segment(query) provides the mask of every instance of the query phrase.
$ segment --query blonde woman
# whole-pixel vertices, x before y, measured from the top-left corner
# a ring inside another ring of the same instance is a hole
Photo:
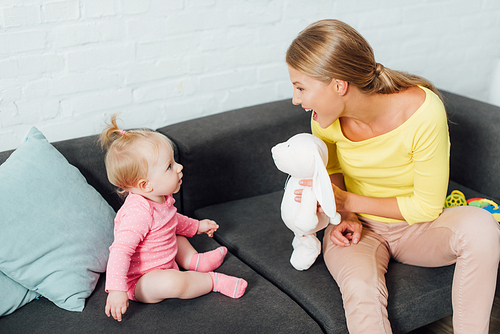
[[[446,113],[439,93],[430,82],[420,77],[389,69],[375,61],[372,48],[355,29],[337,20],[323,20],[310,25],[301,32],[291,44],[286,55],[290,78],[294,87],[293,102],[312,112],[312,132],[326,143],[329,149],[328,169],[335,195],[337,208],[342,216],[341,224],[327,228],[323,242],[325,263],[341,289],[349,333],[392,333],[386,308],[388,294],[384,277],[391,258],[406,264],[433,267],[456,264],[452,290],[454,332],[458,334],[488,333],[489,320],[495,289],[498,265],[500,258],[500,234],[498,224],[492,216],[484,210],[472,207],[456,207],[443,210],[449,176],[449,138]],[[300,202],[301,190],[296,190],[296,200]],[[302,180],[303,185],[312,185],[312,180]]]

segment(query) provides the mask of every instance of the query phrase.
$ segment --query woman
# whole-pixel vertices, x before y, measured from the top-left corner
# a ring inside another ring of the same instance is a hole
[[[387,292],[385,275],[390,258],[407,264],[434,267],[456,263],[453,287],[454,333],[487,333],[500,256],[500,232],[496,220],[484,210],[472,207],[456,207],[443,210],[449,175],[449,138],[446,113],[438,92],[431,83],[420,77],[388,69],[375,61],[372,48],[358,32],[346,24],[336,20],[322,20],[311,25],[299,34],[289,47],[286,57],[290,78],[294,87],[293,102],[312,112],[312,132],[327,144],[329,151],[328,170],[336,198],[337,209],[342,215],[341,224],[327,228],[323,242],[325,263],[342,291],[348,327],[351,333],[391,333],[387,310]],[[300,201],[301,190],[296,190],[296,201]],[[312,180],[302,180],[303,185],[312,185]]]

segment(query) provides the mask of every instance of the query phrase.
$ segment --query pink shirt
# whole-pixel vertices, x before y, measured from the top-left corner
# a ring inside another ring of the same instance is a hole
[[[178,269],[175,259],[177,252],[176,234],[191,237],[198,232],[199,221],[179,214],[173,205],[175,201],[172,196],[168,196],[163,204],[150,201],[139,195],[130,193],[115,217],[114,241],[110,248],[110,254],[107,267],[106,290],[127,291],[127,281],[137,279],[146,273],[154,269]]]

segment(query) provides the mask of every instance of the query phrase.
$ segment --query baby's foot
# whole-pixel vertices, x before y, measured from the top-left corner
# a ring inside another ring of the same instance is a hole
[[[212,291],[219,292],[229,297],[234,298],[240,298],[244,293],[247,286],[247,282],[243,279],[231,276],[225,275],[220,273],[210,272],[209,274],[211,275],[213,283],[213,287]]]
[[[218,268],[222,264],[225,257],[227,253],[227,248],[222,246],[214,250],[208,252],[195,254],[192,258],[190,263],[189,270],[193,271],[202,272],[209,272],[214,270]]]

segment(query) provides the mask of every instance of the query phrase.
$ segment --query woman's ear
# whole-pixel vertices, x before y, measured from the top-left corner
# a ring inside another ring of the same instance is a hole
[[[153,189],[148,180],[144,179],[140,179],[138,183],[137,187],[140,191],[145,192],[147,193],[152,191]]]
[[[339,96],[343,96],[346,94],[349,83],[346,81],[341,80],[337,79],[334,79],[335,83],[335,87],[336,91],[339,95]]]

